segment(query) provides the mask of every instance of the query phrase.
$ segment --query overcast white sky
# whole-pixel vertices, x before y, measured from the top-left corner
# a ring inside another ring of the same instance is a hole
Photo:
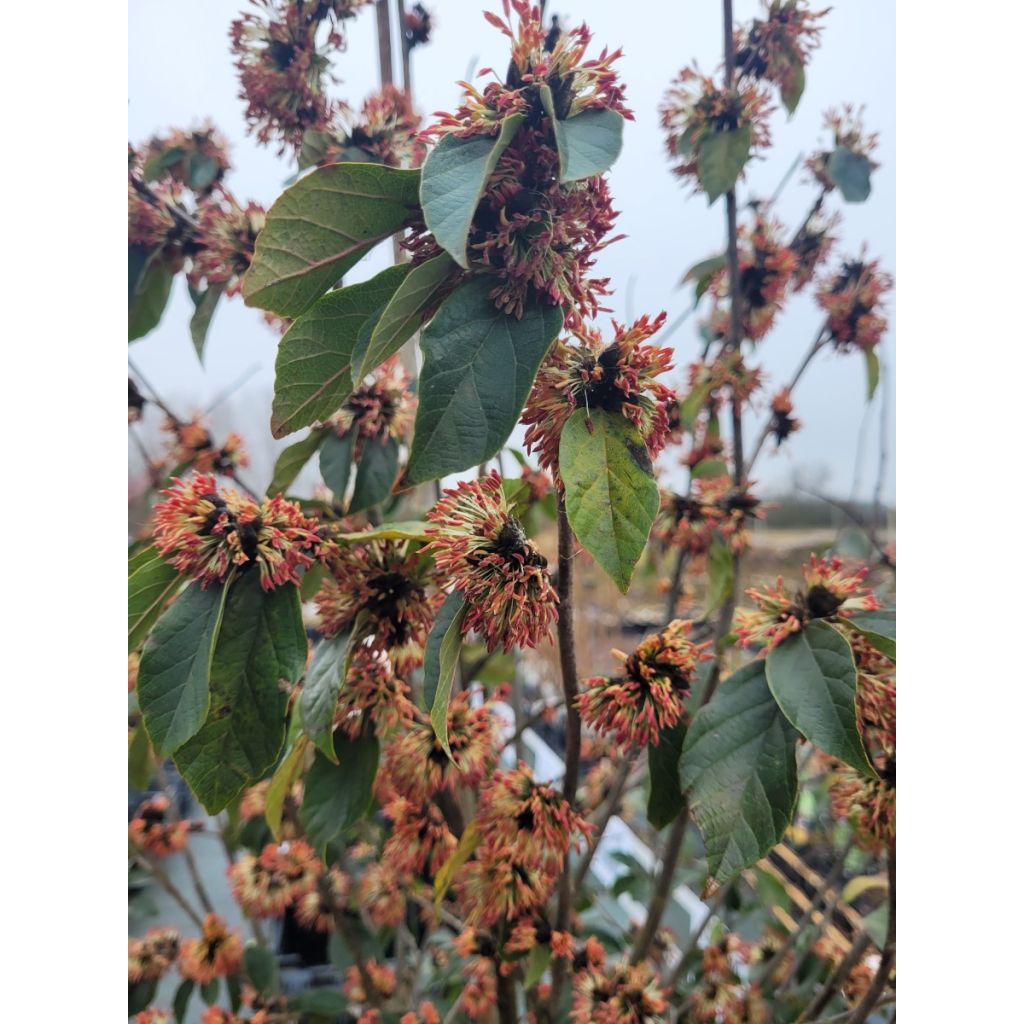
[[[623,153],[609,176],[624,239],[604,251],[596,272],[610,276],[616,291],[609,303],[617,320],[667,309],[670,323],[692,303],[692,290],[676,286],[688,266],[721,250],[724,233],[724,201],[708,209],[705,198],[689,196],[669,172],[656,110],[671,79],[693,57],[708,71],[719,62],[721,50],[720,5],[714,0],[632,0],[550,0],[548,7],[570,25],[584,18],[593,31],[595,47],[625,48],[618,66],[637,120],[626,125]],[[244,0],[134,0],[129,5],[129,140],[142,143],[150,134],[211,117],[229,140],[234,167],[227,182],[238,197],[271,205],[295,166],[247,137],[228,42],[228,29]],[[859,207],[832,202],[843,214],[839,254],[856,253],[863,242],[895,274],[895,35],[892,0],[833,0],[822,43],[808,68],[806,93],[793,120],[778,112],[772,125],[776,145],[766,160],[749,167],[739,198],[771,195],[798,152],[807,153],[823,140],[821,111],[844,102],[866,105],[867,126],[882,133],[871,198]],[[267,484],[277,450],[302,434],[274,443],[268,427],[277,336],[240,298],[220,303],[208,338],[205,369],[196,359],[187,330],[192,305],[180,278],[160,326],[128,350],[140,369],[181,416],[199,410],[253,366],[259,370],[210,416],[216,435],[235,428],[244,435],[254,464],[247,475],[257,487]],[[796,414],[805,426],[777,453],[765,451],[754,474],[766,492],[787,490],[796,470],[832,494],[846,497],[854,480],[858,432],[864,416],[865,370],[859,352],[843,357],[827,351],[807,373],[795,393]],[[436,26],[431,44],[412,53],[415,102],[423,114],[455,107],[460,92],[455,84],[473,66],[506,66],[506,39],[482,20],[482,0],[431,0]],[[757,354],[769,378],[767,397],[792,374],[821,321],[811,295],[794,298]],[[376,86],[378,73],[374,15],[369,9],[349,24],[347,51],[336,60],[337,96],[357,105]],[[858,496],[867,497],[874,487],[879,445],[881,387],[869,414]],[[815,194],[800,172],[790,180],[776,211],[789,226],[800,222]],[[675,385],[684,379],[685,365],[699,354],[696,317],[691,317],[667,341],[676,351]],[[381,246],[350,273],[352,282],[369,277],[388,263],[390,246]],[[893,414],[887,415],[890,450],[883,497],[894,503]],[[889,302],[890,329],[880,354],[892,372],[896,320],[894,295]],[[759,5],[753,0],[734,0],[736,19],[752,17]],[[748,433],[760,428],[764,409],[749,421]]]

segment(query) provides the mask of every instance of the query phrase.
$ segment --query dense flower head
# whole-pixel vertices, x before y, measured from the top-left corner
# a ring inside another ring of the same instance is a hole
[[[367,721],[372,722],[375,735],[385,737],[413,718],[414,710],[408,685],[394,674],[390,661],[384,653],[369,646],[361,645],[355,648],[348,673],[339,693],[334,721],[336,726],[355,740],[361,734]]]
[[[835,108],[827,110],[824,115],[824,125],[832,137],[832,149],[816,151],[806,160],[805,167],[810,171],[812,176],[826,193],[835,188],[835,183],[828,172],[828,161],[834,150],[841,147],[856,155],[867,159],[871,169],[880,166],[870,157],[878,145],[879,137],[877,133],[867,133],[864,126],[863,115],[863,108],[855,112],[851,104],[847,104],[841,109]]]
[[[810,10],[805,0],[771,0],[766,5],[765,17],[755,19],[734,32],[735,63],[738,74],[773,82],[786,94],[792,91],[797,83],[800,70],[807,61],[810,52],[820,44],[821,26],[816,23],[828,13],[830,9],[814,12]]]
[[[698,153],[702,142],[716,133],[732,131],[749,126],[751,130],[751,153],[762,150],[770,144],[769,115],[772,109],[769,94],[754,81],[741,81],[730,89],[718,85],[712,77],[702,75],[695,65],[682,69],[659,108],[662,128],[666,131],[666,145],[676,176],[691,180],[695,188],[699,188],[698,167]]]
[[[848,821],[860,846],[877,854],[886,848],[895,838],[896,795],[895,764],[883,770],[880,778],[871,778],[840,762],[836,762],[830,781],[829,792],[833,814],[836,819]]]
[[[739,487],[733,486],[727,475],[709,480],[708,489],[717,486],[719,490],[718,505],[722,512],[722,519],[719,525],[719,531],[734,555],[743,554],[749,546],[750,540],[749,528],[752,521],[762,520],[773,505],[762,502],[751,490],[752,483],[748,482]]]
[[[175,928],[161,927],[148,930],[143,938],[128,938],[128,982],[132,984],[149,981],[154,982],[159,980],[175,962],[179,952],[180,934]]]
[[[194,286],[204,279],[208,285],[222,286],[226,295],[236,295],[241,289],[241,280],[251,264],[257,235],[262,231],[266,221],[265,210],[260,204],[250,201],[243,207],[231,193],[222,191],[220,195],[203,203],[197,213],[199,225],[195,235],[196,252],[193,257],[188,279]]]
[[[139,152],[138,159],[147,180],[156,181],[170,179],[190,189],[198,195],[205,195],[221,182],[231,166],[226,141],[212,123],[208,122],[188,130],[176,129],[163,136],[153,136]]]
[[[182,189],[173,182],[155,183],[147,188],[148,195],[143,195],[130,181],[128,191],[128,243],[153,249],[174,250],[180,257],[182,230],[168,207],[179,203]]]
[[[383,807],[383,812],[392,824],[392,831],[383,849],[382,858],[400,875],[435,876],[456,849],[457,841],[436,804],[429,802],[416,803],[404,797],[396,796]]]
[[[230,37],[241,88],[239,97],[246,102],[246,121],[261,143],[278,142],[282,153],[289,145],[299,149],[305,130],[320,127],[329,121],[331,104],[323,89],[330,80],[328,53],[344,44],[336,19],[352,14],[369,0],[349,0],[345,3],[305,4],[296,0],[249,0],[256,10],[247,12],[231,23]],[[329,23],[326,34],[318,32],[325,21]]]
[[[426,549],[433,555],[439,572],[462,594],[468,607],[462,626],[463,636],[475,630],[481,635],[489,652],[501,645],[506,653],[517,645],[534,647],[549,637],[557,615],[557,597],[547,572],[547,561],[527,538],[521,524],[510,512],[503,490],[501,477],[494,471],[486,477],[446,489],[437,504],[427,513],[429,542]]]
[[[665,323],[666,313],[662,313],[652,319],[645,314],[628,327],[613,321],[614,339],[606,345],[597,331],[590,328],[576,330],[576,343],[561,339],[554,345],[539,370],[521,420],[526,427],[525,441],[528,452],[536,452],[540,464],[557,476],[559,443],[564,425],[577,408],[600,409],[624,416],[636,427],[645,441],[650,457],[654,458],[663,449],[669,430],[668,406],[676,399],[673,390],[656,378],[672,370],[672,349],[646,343]]]
[[[613,677],[592,677],[584,682],[577,704],[583,722],[600,733],[612,736],[621,746],[659,744],[662,732],[676,725],[686,714],[684,703],[696,678],[698,663],[710,656],[706,652],[711,643],[696,644],[689,637],[692,623],[676,619],[661,632],[646,637],[629,656],[615,651],[623,663],[622,675]]]
[[[650,967],[645,963],[634,964],[620,963],[603,968],[592,965],[575,978],[573,987],[574,995],[570,1020],[575,1024],[664,1024],[668,1003]]]
[[[661,496],[661,506],[653,528],[653,535],[667,545],[683,549],[691,557],[699,557],[707,553],[726,514],[719,504],[727,488],[719,477],[701,477],[694,481],[690,493],[683,495],[664,491]]]
[[[822,284],[816,295],[818,304],[827,314],[826,330],[830,339],[838,351],[849,351],[857,347],[867,352],[877,346],[888,325],[888,319],[883,315],[882,298],[893,286],[893,277],[879,269],[879,261],[865,261],[862,253],[861,258],[845,261],[838,272]]]
[[[397,355],[390,358],[373,371],[359,387],[355,389],[339,411],[331,418],[331,424],[340,437],[346,437],[351,430],[356,430],[357,446],[355,452],[356,459],[360,458],[364,444],[375,442],[382,445],[390,438],[400,442],[405,440],[415,414],[416,401],[409,390],[411,377],[403,368]]]
[[[550,88],[551,107],[557,119],[575,116],[583,110],[609,108],[631,117],[623,102],[623,91],[611,66],[620,54],[604,51],[595,59],[583,60],[591,35],[584,25],[561,33],[548,33],[541,24],[540,9],[524,0],[504,0],[505,21],[493,14],[484,15],[512,41],[512,56],[505,81],[496,78],[481,91],[464,82],[463,104],[452,114],[439,114],[440,121],[425,132],[426,137],[494,135],[505,117],[519,113],[525,118],[488,181],[469,234],[470,264],[497,276],[491,295],[499,309],[520,318],[528,301],[564,306],[567,319],[573,325],[598,312],[601,296],[607,294],[607,280],[588,278],[598,252],[615,239],[606,238],[616,217],[603,176],[562,183],[552,118],[541,92]],[[519,20],[515,29],[510,22],[513,11]]]
[[[274,843],[266,845],[258,858],[252,854],[244,854],[228,868],[228,875],[235,898],[248,915],[262,918],[279,917],[300,898],[316,886],[323,868],[311,847],[301,839],[278,844]]]
[[[473,787],[490,773],[497,760],[496,740],[498,732],[498,722],[487,704],[475,708],[470,706],[470,691],[462,691],[451,699],[448,711],[448,736],[452,757],[449,758],[429,723],[415,722],[385,746],[376,785],[376,791],[406,797],[414,804],[423,802],[442,790],[453,790],[458,786]]]
[[[300,581],[302,570],[309,568],[320,554],[321,544],[316,522],[305,517],[297,505],[279,496],[266,499],[260,504],[229,489],[218,492],[214,476],[194,473],[188,480],[175,477],[172,487],[163,491],[166,500],[154,506],[154,539],[160,554],[181,573],[199,580],[204,587],[214,582],[223,582],[233,566],[241,572],[256,566],[264,590]]]
[[[178,965],[179,972],[183,978],[201,985],[207,984],[215,978],[236,974],[241,969],[243,954],[243,944],[237,933],[229,929],[221,917],[211,913],[205,917],[201,937],[187,939],[182,942]]]
[[[387,654],[394,671],[401,675],[421,663],[427,638],[440,602],[440,593],[430,591],[438,576],[429,566],[425,566],[418,553],[409,551],[407,542],[386,540],[357,544],[339,544],[328,560],[329,573],[315,598],[320,618],[320,632],[328,638],[354,628],[359,618],[358,638],[375,650]]]
[[[474,926],[488,929],[503,920],[514,920],[523,915],[532,914],[547,903],[555,889],[558,877],[546,870],[544,864],[518,860],[509,853],[488,846],[482,848],[473,859],[460,871],[455,884],[461,908],[467,922]]]
[[[390,966],[379,964],[375,959],[371,958],[365,961],[363,967],[373,989],[373,993],[367,993],[364,986],[360,970],[357,965],[353,965],[347,969],[345,982],[343,988],[346,995],[355,1002],[363,1003],[373,996],[385,998],[393,993],[396,985],[396,976],[394,971]]]
[[[771,405],[772,416],[769,427],[770,434],[775,438],[777,448],[791,434],[799,430],[801,426],[801,421],[792,416],[793,404],[789,388],[783,388],[772,398]]]
[[[776,646],[789,636],[800,631],[808,621],[818,618],[846,618],[859,612],[876,610],[881,606],[870,590],[862,585],[869,568],[852,571],[846,568],[838,557],[820,559],[812,553],[809,565],[803,565],[805,589],[791,596],[780,575],[775,586],[766,585],[763,590],[749,589],[745,592],[758,606],[756,610],[739,610],[736,616],[735,629],[739,644],[745,647],[761,645],[767,650]]]
[[[405,23],[403,27],[403,33],[408,50],[429,42],[432,26],[432,14],[419,1],[405,14]]]
[[[747,366],[741,351],[728,351],[720,353],[712,362],[696,361],[688,369],[690,390],[707,389],[708,395],[705,403],[718,407],[726,395],[740,402],[747,402],[762,386],[762,374],[760,368]]]
[[[162,857],[185,848],[193,824],[187,820],[179,820],[170,814],[170,800],[163,794],[158,794],[141,802],[128,826],[128,834],[131,842],[155,857]]]
[[[403,884],[405,880],[390,861],[382,860],[367,864],[360,876],[357,896],[359,905],[375,927],[395,927],[405,918],[406,908],[406,901]]]
[[[396,167],[418,167],[426,154],[426,146],[418,136],[422,117],[414,110],[408,93],[386,83],[379,92],[371,93],[358,111],[345,104],[339,105],[335,122],[317,138],[316,164],[324,165],[355,157],[361,160],[367,159]]]
[[[162,428],[171,434],[174,443],[169,456],[173,465],[190,465],[197,473],[210,474],[215,473],[225,476],[232,476],[237,468],[243,468],[249,466],[249,458],[243,446],[245,441],[236,433],[230,432],[221,446],[215,445],[212,436],[199,416],[185,423],[168,418]]]
[[[335,930],[335,909],[346,907],[352,883],[351,878],[337,867],[332,866],[320,875],[317,886],[297,896],[293,907],[297,921],[305,927],[326,934]]]
[[[758,213],[751,224],[740,226],[738,241],[741,335],[754,341],[761,340],[771,328],[782,306],[791,279],[798,266],[796,255],[781,240],[782,225]],[[729,331],[731,314],[727,304],[729,293],[728,269],[722,269],[714,275],[710,288],[717,304],[711,315],[711,327],[715,333],[725,337]]]
[[[838,212],[826,217],[820,210],[811,214],[801,226],[792,240],[790,247],[798,263],[792,277],[790,286],[793,293],[798,293],[813,279],[818,269],[824,265],[835,245],[837,228],[841,218]]]

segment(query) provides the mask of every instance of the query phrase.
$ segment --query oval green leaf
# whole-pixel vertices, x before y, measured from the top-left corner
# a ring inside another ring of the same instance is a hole
[[[883,608],[876,611],[864,612],[843,621],[863,635],[879,652],[894,661],[896,660],[896,608]]]
[[[355,429],[350,429],[344,437],[340,437],[333,431],[328,432],[321,445],[319,456],[319,469],[324,482],[331,491],[336,502],[343,503],[350,476],[356,433]]]
[[[272,479],[267,488],[267,494],[271,496],[285,493],[314,454],[329,435],[326,429],[316,429],[310,431],[307,437],[283,449],[276,461]]]
[[[749,158],[752,139],[751,125],[745,125],[736,129],[711,133],[699,142],[697,165],[698,177],[708,196],[709,205],[714,203],[720,196],[733,189]]]
[[[139,551],[128,560],[128,647],[129,653],[140,646],[175,591],[180,586],[182,579],[174,568],[162,559],[155,547],[149,546]]]
[[[435,734],[448,756],[452,757],[448,735],[448,709],[454,678],[454,674],[462,642],[462,624],[469,608],[460,592],[452,591],[445,600],[428,637],[424,661],[424,695],[429,704],[431,721]]]
[[[679,764],[687,725],[681,720],[674,726],[660,733],[660,743],[648,745],[648,764],[650,784],[647,806],[647,819],[659,831],[676,819],[683,810],[684,802],[680,781]]]
[[[828,175],[839,189],[845,201],[852,203],[861,203],[869,197],[871,190],[871,162],[865,155],[857,153],[844,146],[837,146],[828,157],[826,168]]]
[[[365,440],[361,457],[358,462],[355,482],[352,497],[347,511],[349,515],[361,512],[381,503],[389,496],[397,478],[399,469],[399,445],[393,437],[388,436],[382,445],[378,439]]]

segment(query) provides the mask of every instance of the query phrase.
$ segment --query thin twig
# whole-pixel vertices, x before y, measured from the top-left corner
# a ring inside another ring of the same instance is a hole
[[[680,951],[679,960],[668,982],[668,991],[673,992],[681,980],[685,971],[687,957],[697,945],[702,935],[721,906],[732,885],[731,883],[721,887],[708,904],[706,913],[696,930],[691,933],[686,944]]]
[[[170,879],[160,866],[140,855],[136,855],[136,862],[153,877],[178,904],[195,925],[201,929],[203,925],[203,921],[200,915],[192,906],[184,895]]]
[[[861,958],[872,940],[869,934],[865,931],[860,933],[836,968],[830,974],[823,987],[808,1006],[801,1016],[800,1021],[814,1021],[825,1008],[829,1001],[845,980],[854,966]]]
[[[870,988],[849,1018],[850,1024],[862,1024],[884,993],[888,985],[891,968],[895,957],[896,923],[896,857],[895,838],[890,843],[888,861],[888,918],[886,939],[877,972]]]

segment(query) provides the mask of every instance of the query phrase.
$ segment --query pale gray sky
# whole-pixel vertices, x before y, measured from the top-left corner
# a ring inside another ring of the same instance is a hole
[[[596,271],[611,278],[615,293],[608,302],[616,319],[667,310],[670,323],[692,303],[692,289],[676,287],[688,266],[721,250],[724,233],[724,201],[708,208],[705,198],[689,196],[669,171],[656,110],[672,77],[694,57],[708,71],[721,59],[720,5],[712,0],[668,3],[663,0],[550,0],[549,8],[570,24],[584,18],[592,29],[595,47],[625,48],[618,67],[637,120],[626,124],[623,153],[609,176],[622,230],[628,237],[605,250]],[[130,0],[128,139],[139,143],[154,133],[210,117],[230,141],[233,164],[227,183],[239,198],[271,204],[295,166],[247,137],[228,40],[229,25],[245,3],[234,0]],[[866,127],[882,134],[871,198],[858,207],[831,201],[843,214],[839,254],[856,253],[863,242],[895,274],[895,31],[892,0],[833,0],[821,44],[808,69],[806,93],[792,121],[779,111],[772,122],[775,146],[766,160],[749,166],[739,199],[771,195],[799,150],[806,154],[824,140],[820,119],[823,109],[847,102],[866,105]],[[240,298],[219,305],[207,343],[205,369],[196,360],[187,329],[192,306],[180,278],[159,328],[129,347],[133,359],[180,416],[200,409],[253,365],[259,371],[210,417],[217,436],[232,428],[244,434],[254,464],[248,475],[258,487],[268,482],[277,449],[302,435],[274,443],[268,427],[277,336]],[[754,474],[765,490],[785,490],[798,469],[834,495],[846,496],[854,479],[857,438],[864,414],[865,370],[859,352],[843,357],[826,351],[804,377],[795,394],[796,414],[805,426],[777,453],[765,451]],[[423,115],[456,106],[460,90],[455,84],[472,67],[507,65],[507,40],[483,21],[483,0],[431,0],[436,23],[432,43],[413,52],[414,99]],[[770,378],[767,397],[792,374],[821,321],[811,294],[793,298],[755,357]],[[348,25],[348,49],[335,61],[336,95],[357,106],[378,81],[375,19],[369,9]],[[858,496],[868,497],[875,483],[881,406],[881,387],[869,416]],[[783,192],[776,211],[789,226],[799,223],[816,194],[798,172]],[[675,385],[700,350],[694,315],[667,341],[676,351]],[[387,264],[391,247],[381,246],[350,273],[351,281],[367,278]],[[890,403],[885,500],[895,501],[894,419]],[[894,292],[889,301],[890,329],[879,354],[891,372],[896,320]],[[756,0],[735,0],[735,15],[742,21],[758,11]],[[748,433],[760,428],[764,410],[750,420]]]

